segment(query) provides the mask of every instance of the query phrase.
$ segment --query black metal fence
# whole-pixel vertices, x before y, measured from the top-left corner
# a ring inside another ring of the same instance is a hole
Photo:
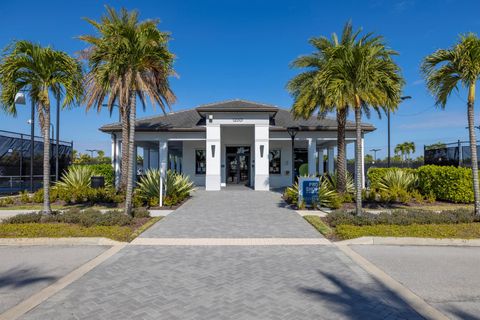
[[[471,166],[471,160],[470,143],[467,141],[460,141],[460,140],[454,143],[441,143],[429,146],[424,146],[424,160],[425,164],[443,165],[464,166]],[[480,147],[478,144],[477,149]]]
[[[33,173],[30,172],[31,156],[31,135],[0,130],[0,193],[12,193],[33,188],[34,191],[42,186],[43,172],[43,138],[35,136],[33,146],[34,155],[33,158]],[[60,141],[58,145],[58,151],[59,157],[58,161],[59,167],[59,175],[71,164],[73,152],[73,142]],[[51,142],[50,163],[50,168],[52,176],[52,181],[55,177],[55,172],[56,160],[55,158],[57,145],[54,140]],[[31,185],[31,180],[33,180],[33,185]]]

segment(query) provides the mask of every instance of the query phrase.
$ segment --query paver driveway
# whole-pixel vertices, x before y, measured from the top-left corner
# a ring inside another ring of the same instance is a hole
[[[41,304],[24,315],[23,319],[222,319],[258,319],[262,320],[299,319],[420,319],[419,315],[394,294],[378,282],[335,247],[330,245],[293,245],[231,246],[227,245],[199,246],[132,245],[124,248],[120,252]],[[198,191],[190,201],[146,232],[142,237],[216,238],[283,237],[306,238],[321,236],[297,214],[283,207],[279,194],[273,192],[232,191],[212,192]]]
[[[164,218],[161,223],[154,226],[141,235],[141,237],[156,238],[270,238],[317,238],[322,236],[294,211],[286,208],[280,194],[273,192],[258,192],[246,189],[223,190],[219,192],[210,192],[202,190],[196,191],[194,197],[187,202],[173,213]]]

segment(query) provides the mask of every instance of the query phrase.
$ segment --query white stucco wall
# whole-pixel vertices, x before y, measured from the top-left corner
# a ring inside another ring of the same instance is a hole
[[[270,174],[270,188],[278,188],[288,186],[291,184],[291,156],[292,158],[291,149],[291,142],[283,140],[282,141],[276,140],[270,140],[270,150],[277,149],[281,149],[281,174]]]
[[[182,163],[183,173],[190,176],[195,185],[200,186],[205,186],[205,174],[201,175],[195,174],[195,150],[200,149],[205,150],[206,146],[205,141],[183,141],[183,150]]]

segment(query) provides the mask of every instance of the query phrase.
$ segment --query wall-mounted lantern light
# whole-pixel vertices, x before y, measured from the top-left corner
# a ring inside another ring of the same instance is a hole
[[[215,145],[212,144],[211,146],[212,158],[216,157],[215,156]]]
[[[208,117],[210,124],[213,120],[213,115],[211,114],[209,115],[208,116]]]
[[[264,145],[260,145],[260,153],[262,159],[264,156]]]

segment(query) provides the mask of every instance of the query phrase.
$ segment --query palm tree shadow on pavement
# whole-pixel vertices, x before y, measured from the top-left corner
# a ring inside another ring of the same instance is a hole
[[[415,311],[399,296],[374,279],[366,285],[354,286],[348,283],[348,281],[330,273],[319,271],[319,274],[330,283],[329,287],[334,286],[336,290],[330,290],[321,288],[301,287],[300,291],[315,298],[320,301],[326,303],[327,308],[337,315],[341,315],[342,318],[353,319],[424,319]]]
[[[13,289],[20,288],[36,283],[41,282],[51,283],[59,278],[54,276],[41,275],[39,271],[35,269],[11,269],[5,272],[0,274],[0,289],[5,288]]]

